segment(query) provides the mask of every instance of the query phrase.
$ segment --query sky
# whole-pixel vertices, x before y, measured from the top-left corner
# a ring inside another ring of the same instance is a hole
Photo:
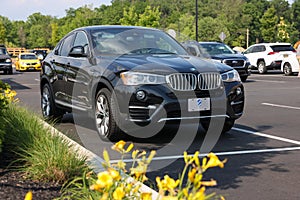
[[[72,8],[77,8],[81,7],[85,5],[93,5],[93,7],[98,7],[103,4],[108,5],[110,4],[111,0],[0,0],[0,15],[8,18],[13,21],[20,20],[26,21],[28,16],[32,15],[31,14],[39,12],[44,15],[49,15],[60,18],[65,16],[66,14],[65,10]]]
[[[32,15],[31,14],[39,12],[44,15],[49,15],[60,18],[66,16],[66,10],[70,8],[75,8],[81,7],[85,5],[93,5],[93,7],[98,7],[103,4],[108,5],[111,3],[111,0],[0,0],[0,15],[8,18],[15,21],[20,20],[26,21],[28,16]],[[294,1],[292,0],[288,0],[290,4]]]

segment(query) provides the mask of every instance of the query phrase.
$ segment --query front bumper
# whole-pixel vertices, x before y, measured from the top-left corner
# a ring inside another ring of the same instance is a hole
[[[0,71],[8,70],[12,69],[12,63],[0,63]]]
[[[19,69],[17,70],[23,71],[32,70],[36,70],[40,71],[41,69],[41,64],[28,64],[24,65],[19,65]]]
[[[229,118],[234,120],[239,118],[243,113],[245,96],[244,95],[244,89],[242,84],[238,82],[231,83],[225,83],[224,87],[210,91],[199,91],[183,92],[173,91],[165,85],[152,85],[136,87],[121,86],[114,90],[115,92],[119,107],[120,118],[118,120],[122,128],[127,130],[128,125],[133,123],[139,125],[144,126],[150,123],[163,123],[180,121],[184,123],[192,123],[196,120],[214,118]],[[188,106],[188,100],[193,98],[210,98],[210,104],[211,106],[209,110],[201,111],[189,111]],[[143,91],[146,95],[145,99],[141,100],[137,100],[137,91]]]

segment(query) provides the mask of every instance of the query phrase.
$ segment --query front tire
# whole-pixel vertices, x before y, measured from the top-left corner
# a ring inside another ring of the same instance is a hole
[[[41,106],[43,117],[48,121],[53,121],[53,120],[57,122],[61,120],[64,114],[64,111],[56,107],[56,105],[55,105],[52,91],[49,85],[48,84],[44,84],[42,88],[41,101]]]
[[[284,74],[285,76],[289,76],[292,75],[292,69],[290,63],[285,63],[283,69]]]
[[[112,96],[112,93],[106,88],[102,88],[104,89],[99,90],[96,96],[95,101],[95,110],[94,108],[95,114],[94,113],[96,129],[98,133],[101,138],[102,139],[106,141],[110,140],[111,141],[116,141],[120,139],[122,134],[121,131],[117,125],[116,120],[115,120],[117,116],[115,100]]]
[[[263,74],[267,72],[267,68],[265,62],[263,61],[259,61],[258,66],[258,72],[261,74]]]
[[[235,120],[231,119],[226,119],[223,126],[222,130],[222,134],[224,134],[232,129],[233,126],[235,122]],[[202,120],[200,121],[203,129],[206,131],[204,132],[207,132],[209,128],[210,123],[210,119],[208,120]]]

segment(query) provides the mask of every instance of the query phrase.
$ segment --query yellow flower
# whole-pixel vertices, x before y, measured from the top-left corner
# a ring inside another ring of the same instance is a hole
[[[27,192],[27,194],[25,196],[24,200],[32,200],[32,192],[31,191]]]
[[[216,186],[217,184],[217,182],[216,181],[212,179],[211,181],[201,181],[201,185],[204,186]]]
[[[167,175],[165,175],[163,180],[160,180],[160,177],[158,177],[156,178],[157,186],[158,186],[160,190],[167,190],[172,191],[179,185],[180,181],[178,180],[175,181],[175,180],[171,178]]]
[[[134,146],[132,142],[128,147],[125,152],[127,153],[131,151],[132,150]]]
[[[120,152],[124,152],[124,147],[126,143],[125,141],[121,140],[119,142],[115,143],[112,147],[112,149]]]
[[[117,181],[121,179],[120,173],[116,170],[112,168],[109,168],[108,171],[112,178]]]
[[[152,160],[156,153],[155,149],[154,151],[153,149],[150,153],[150,154],[147,160],[147,163],[150,164]]]
[[[96,182],[99,187],[102,188],[110,188],[113,184],[113,179],[109,172],[105,171],[103,172],[98,173],[98,178],[97,182]]]
[[[123,187],[120,187],[116,188],[117,189],[113,192],[113,196],[114,200],[122,200],[125,195],[124,188]]]
[[[110,160],[109,154],[108,154],[107,150],[104,150],[103,153],[103,157],[106,163],[109,164]]]
[[[199,155],[199,151],[196,151],[193,157],[195,164],[199,167],[200,166]]]
[[[138,153],[139,153],[139,150],[134,150],[132,153],[132,158],[135,159],[136,158]]]
[[[196,193],[192,199],[199,200],[204,200],[205,198],[205,187],[201,187],[199,191]]]
[[[193,169],[188,172],[188,179],[192,182],[194,182],[195,176],[195,175],[197,171],[194,167]]]
[[[164,196],[160,199],[163,200],[178,200],[178,197],[168,196]]]
[[[152,193],[142,193],[141,196],[141,200],[152,200]]]
[[[109,195],[106,191],[106,193],[104,193],[100,199],[101,200],[108,200],[109,199]]]
[[[215,167],[219,166],[218,167],[222,168],[224,167],[224,163],[226,163],[227,159],[226,159],[222,161],[220,161],[218,157],[213,153],[209,153],[207,157],[209,157],[209,161],[207,161],[203,159],[203,163],[202,167],[204,171],[209,168]]]

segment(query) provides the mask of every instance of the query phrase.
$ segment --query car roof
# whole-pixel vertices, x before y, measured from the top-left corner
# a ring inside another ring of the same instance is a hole
[[[201,44],[223,44],[225,43],[218,42],[206,41],[202,41],[198,43]]]
[[[289,43],[281,43],[277,42],[279,43],[258,43],[251,46],[264,45],[268,46],[281,45],[292,45]]]
[[[139,29],[156,30],[160,30],[158,29],[145,27],[139,26],[130,26],[114,25],[95,25],[93,26],[89,26],[81,27],[73,30],[75,31],[82,30],[89,31],[95,29],[106,29],[110,28],[114,29],[118,28],[119,29],[129,29],[127,28],[134,29]]]

